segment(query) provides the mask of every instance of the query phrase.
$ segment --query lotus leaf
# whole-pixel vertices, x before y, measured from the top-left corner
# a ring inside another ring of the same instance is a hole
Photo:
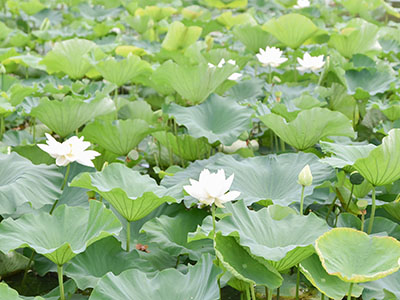
[[[161,46],[165,49],[171,51],[181,50],[186,48],[195,42],[200,36],[203,28],[196,26],[191,26],[187,27],[179,21],[176,21],[171,24],[169,28],[166,36]]]
[[[368,300],[394,300],[400,298],[400,288],[399,290],[400,282],[400,273],[399,271],[386,277],[375,281],[367,282],[362,284],[364,288],[363,295],[362,294],[363,299]]]
[[[256,25],[244,24],[246,25],[236,26],[234,27],[233,32],[234,36],[241,42],[251,51],[255,53],[259,52],[260,48],[264,49],[267,45],[269,46],[277,44],[276,38],[266,31],[261,28],[260,26]]]
[[[23,298],[19,297],[18,292],[10,288],[6,283],[2,282],[0,284],[0,295],[6,300],[23,300]],[[35,297],[34,300],[45,300],[41,297]]]

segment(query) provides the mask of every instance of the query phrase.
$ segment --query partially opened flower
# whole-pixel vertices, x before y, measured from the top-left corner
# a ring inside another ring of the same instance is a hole
[[[191,185],[187,185],[183,187],[188,194],[194,198],[198,199],[201,204],[210,205],[214,204],[218,207],[224,208],[223,203],[235,200],[241,193],[237,191],[229,191],[229,190],[234,178],[234,173],[227,179],[225,179],[225,173],[223,169],[218,170],[217,173],[210,173],[209,169],[204,169],[200,174],[198,181],[191,179],[190,180]]]
[[[316,72],[320,70],[325,64],[324,57],[323,55],[317,56],[316,57],[312,56],[307,52],[303,55],[303,59],[299,58],[297,58],[297,62],[301,65],[296,69],[302,72]]]
[[[59,166],[66,166],[70,163],[76,161],[80,164],[91,167],[95,167],[92,161],[95,157],[101,155],[97,151],[89,150],[85,150],[90,146],[90,142],[85,142],[83,137],[79,138],[75,136],[72,137],[62,143],[57,142],[50,134],[46,133],[47,144],[38,144],[38,147],[49,154],[52,157],[56,159],[56,164]]]
[[[310,6],[310,1],[308,0],[298,0],[297,3],[298,4],[294,6],[294,8],[299,9],[305,8]]]
[[[269,47],[268,45],[264,51],[261,47],[259,50],[259,54],[256,54],[257,59],[265,66],[277,67],[281,64],[287,61],[288,59],[284,57],[281,57],[283,52],[278,48],[274,47]]]

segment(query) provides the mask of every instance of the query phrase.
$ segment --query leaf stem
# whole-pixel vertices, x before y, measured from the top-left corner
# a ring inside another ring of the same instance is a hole
[[[267,300],[272,300],[272,296],[273,296],[272,290],[269,290],[266,286],[266,294]]]
[[[24,287],[26,281],[27,275],[28,272],[30,268],[33,261],[34,257],[36,253],[32,248],[32,253],[30,258],[28,264],[25,269],[23,278],[21,283],[21,287]]]
[[[299,263],[297,266],[297,271],[296,286],[296,300],[299,300],[299,294],[300,280],[300,276]]]
[[[349,207],[352,199],[354,188],[354,184],[352,184],[351,191],[347,204],[345,210],[348,212]]]
[[[65,187],[68,180],[68,178],[70,170],[70,164],[68,164],[67,169],[65,174],[63,183],[61,187],[61,191],[63,191]],[[59,201],[59,199],[57,199],[54,203],[50,211],[50,214],[51,216],[55,208]]]
[[[355,283],[350,283],[349,289],[347,297],[347,300],[351,300],[352,298],[352,294],[353,284]]]
[[[325,300],[325,294],[321,293],[321,300]]]
[[[276,300],[279,300],[280,298],[280,287],[278,287],[277,290]]]
[[[216,208],[214,203],[213,202],[211,209],[212,214],[213,234],[214,248],[215,246],[216,233],[216,229],[215,212]]]
[[[57,268],[58,278],[59,284],[60,296],[60,300],[65,300],[64,286],[63,283],[63,265],[58,265]]]
[[[365,215],[363,212],[361,215],[361,226],[360,230],[363,231],[364,231],[365,216]]]
[[[304,199],[304,191],[305,187],[306,186],[302,185],[300,204],[300,215],[303,215],[303,211]]]
[[[131,236],[130,231],[130,223],[131,222],[127,221],[126,239],[126,251],[129,252],[130,252],[130,234]]]
[[[257,300],[256,297],[254,286],[253,284],[248,285],[250,286],[250,288],[251,296],[253,300]]]
[[[368,232],[366,233],[370,234],[372,232],[374,219],[375,215],[376,205],[376,192],[374,184],[372,187],[372,207],[371,211],[370,220],[368,228]]]
[[[250,287],[246,288],[246,296],[247,300],[251,300],[249,288]]]

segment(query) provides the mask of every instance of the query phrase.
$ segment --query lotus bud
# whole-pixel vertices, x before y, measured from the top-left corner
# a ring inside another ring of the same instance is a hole
[[[0,63],[0,74],[5,74],[6,72],[6,70],[3,64]]]
[[[350,174],[350,181],[352,185],[358,185],[362,184],[362,183],[364,180],[364,178],[359,172],[355,171]]]
[[[301,171],[298,176],[298,183],[303,186],[310,186],[312,183],[313,179],[312,175],[311,170],[308,164],[301,170]]]
[[[47,18],[45,18],[40,26],[39,30],[42,31],[47,31],[50,26],[50,20]]]

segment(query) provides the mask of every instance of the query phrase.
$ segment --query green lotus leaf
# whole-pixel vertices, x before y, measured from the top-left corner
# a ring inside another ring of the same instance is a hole
[[[276,219],[270,212],[270,208],[264,208],[258,211],[252,211],[247,208],[243,201],[239,201],[234,204],[228,202],[222,212],[226,216],[217,222],[215,230],[225,236],[231,236],[236,238],[237,242],[247,250],[252,255],[268,262],[279,271],[283,271],[294,266],[314,253],[314,242],[322,234],[330,229],[325,222],[312,213],[306,216],[302,216],[286,212],[287,216],[281,219]],[[209,236],[211,229],[210,218],[207,218],[203,229],[198,228],[199,235],[195,234],[190,234],[190,241]]]
[[[374,217],[374,221],[371,233],[369,234],[375,234],[384,233],[384,234],[395,238],[400,241],[400,225],[386,218],[377,216],[379,217]],[[364,231],[367,232],[367,229],[371,220],[370,218],[365,221],[364,227]]]
[[[365,54],[369,52],[377,49],[377,43],[379,27],[375,25],[360,19],[355,19],[348,23],[347,27],[343,29],[340,33],[336,33],[332,34],[329,41],[329,45],[337,49],[340,54],[350,59],[354,54]]]
[[[200,36],[202,32],[202,28],[197,26],[190,26],[188,27],[178,21],[174,21],[170,26],[166,35],[161,45],[165,49],[171,51],[181,50],[185,49],[192,44],[197,41]]]
[[[89,246],[86,251],[76,256],[68,263],[64,269],[64,273],[75,281],[79,289],[84,290],[87,288],[94,288],[100,279],[109,272],[118,275],[122,272],[129,269],[140,269],[143,271],[151,272],[153,271],[149,263],[140,258],[138,252],[136,251],[127,252],[121,248],[121,243],[114,238],[110,236],[96,242]]]
[[[265,50],[266,46],[276,45],[278,41],[276,38],[266,31],[262,29],[260,25],[254,25],[247,24],[239,26],[234,26],[233,33],[236,38],[246,46],[246,48],[255,53],[259,52],[260,47]]]
[[[310,165],[313,176],[313,181],[312,185],[305,188],[304,195],[308,196],[312,194],[315,187],[334,176],[333,170],[330,166],[320,163],[316,155],[308,153],[273,155],[253,157],[242,159],[233,156],[220,154],[214,155],[209,160],[196,161],[184,170],[177,173],[173,176],[167,176],[162,180],[161,184],[169,189],[171,194],[178,199],[183,199],[183,186],[189,184],[189,178],[197,180],[201,171],[205,168],[215,172],[219,169],[224,169],[227,175],[236,174],[230,190],[236,190],[241,192],[240,198],[244,200],[247,205],[263,200],[271,200],[276,204],[287,206],[295,201],[299,201],[301,194],[301,187],[297,182],[299,174],[306,164]]]
[[[221,9],[234,8],[244,8],[247,6],[248,2],[248,0],[204,0],[205,4],[210,7],[213,7]]]
[[[9,115],[15,111],[15,107],[5,98],[0,96],[0,115],[3,117],[5,117]]]
[[[367,157],[372,150],[376,148],[376,146],[372,144],[362,145],[345,145],[321,141],[320,144],[321,148],[324,153],[332,153],[331,157],[325,157],[321,159],[321,161],[327,163],[333,167],[342,168],[346,166],[352,166],[358,159]]]
[[[211,240],[206,240],[196,241],[188,243],[187,238],[188,233],[194,231],[198,225],[200,225],[202,221],[207,214],[201,210],[193,210],[189,211],[185,211],[173,217],[166,216],[164,215],[146,222],[142,228],[141,231],[146,233],[149,242],[159,243],[161,248],[169,253],[173,256],[178,256],[182,254],[188,254],[191,259],[196,261],[200,259],[201,255],[208,252],[213,252],[213,246]]]
[[[400,220],[400,202],[392,202],[390,203],[385,204],[382,206],[385,210],[385,211],[397,221],[399,222]]]
[[[108,81],[115,84],[119,87],[129,82],[137,76],[147,71],[151,71],[150,65],[145,61],[141,60],[138,56],[134,55],[130,55],[125,59],[119,60],[119,61],[111,57],[97,63],[96,68],[99,73]]]
[[[351,228],[334,228],[317,239],[315,247],[324,269],[331,275],[336,275],[343,281],[355,283],[371,281],[379,279],[394,273],[400,269],[400,242],[391,237],[383,237],[369,236],[365,233]]]
[[[77,79],[81,78],[90,70],[91,66],[89,59],[87,55],[90,51],[95,49],[97,47],[95,43],[91,41],[83,39],[79,39],[75,38],[75,39],[68,40],[56,43],[54,47],[44,58],[40,63],[46,65],[47,71],[51,74],[57,72],[62,72],[66,74],[73,79]]]
[[[391,69],[388,67],[381,70],[373,69],[349,70],[345,71],[345,77],[348,89],[348,94],[355,94],[359,88],[367,92],[371,95],[375,95],[379,93],[383,93],[389,89],[392,82],[396,81],[396,77]]]
[[[384,115],[391,121],[393,122],[399,119],[400,119],[400,104],[397,102],[392,101],[385,103],[380,102],[376,101],[371,103],[371,107],[374,108],[381,110]]]
[[[227,63],[222,67],[210,67],[206,64],[201,64],[193,66],[189,65],[179,65],[171,61],[168,61],[155,71],[155,75],[153,79],[155,81],[155,85],[166,85],[171,87],[191,105],[198,104],[202,102],[224,82],[231,75],[236,71],[238,71],[238,66]]]
[[[247,13],[236,14],[234,15],[233,16],[232,11],[223,12],[223,13],[215,19],[222,24],[227,28],[229,29],[236,25],[242,25],[247,24],[252,25],[256,25],[257,23],[253,16],[251,14]]]
[[[23,300],[23,298],[19,297],[18,292],[9,287],[6,283],[2,282],[0,282],[0,294],[4,300]],[[36,297],[32,300],[45,300],[41,297]]]
[[[128,119],[140,119],[145,121],[149,124],[157,123],[156,122],[157,118],[157,114],[153,111],[150,104],[149,104],[145,101],[134,101],[132,102],[130,101],[126,103],[121,105],[121,107],[118,112],[118,117],[123,120]]]
[[[343,281],[336,276],[328,274],[322,266],[317,254],[312,255],[300,263],[300,269],[303,274],[312,284],[315,287],[322,293],[328,297],[337,300],[341,300],[347,295],[349,288],[349,283]],[[361,295],[363,288],[358,285],[354,285],[352,292],[352,296],[357,298]]]
[[[157,130],[144,121],[139,119],[132,120],[131,118],[127,120],[117,120],[113,121],[109,120],[96,120],[85,127],[81,134],[87,140],[100,146],[109,151],[119,155],[126,155],[142,141],[149,134]]]
[[[318,27],[308,18],[302,15],[293,13],[291,14],[287,14],[282,16],[277,19],[270,19],[267,23],[263,25],[263,29],[268,32],[275,36],[279,41],[288,46],[294,49],[300,47],[303,43],[314,35],[318,31]]]
[[[110,273],[101,279],[93,291],[89,299],[92,300],[106,300],[110,299],[117,300],[126,300],[128,294],[130,299],[144,300],[147,299],[165,299],[184,300],[191,299],[214,300],[219,299],[219,291],[217,283],[217,277],[220,271],[213,263],[211,255],[206,255],[194,266],[189,266],[187,274],[183,274],[175,269],[166,269],[160,272],[155,276],[147,276],[147,274],[135,269],[124,271],[120,275],[116,276]]]
[[[364,288],[362,298],[365,300],[395,300],[400,299],[400,273],[399,271],[386,277],[375,281],[367,282],[362,284]]]
[[[206,137],[211,144],[219,141],[226,145],[230,145],[245,131],[251,128],[250,116],[252,115],[252,110],[227,99],[215,95],[210,97],[207,101],[197,106],[189,107],[183,107],[172,103],[166,112],[173,116],[176,120],[178,124],[183,125],[187,128],[190,135],[197,138]]]
[[[107,236],[114,234],[118,234],[122,228],[121,224],[115,215],[98,201],[91,201],[89,210],[79,207],[70,207],[62,205],[55,209],[52,216],[46,212],[40,212],[33,214],[26,214],[16,220],[8,218],[2,221],[0,225],[0,235],[2,242],[0,246],[0,250],[5,253],[17,248],[28,247],[33,249],[38,253],[43,255],[58,265],[63,265],[78,254],[84,252],[89,245]]]
[[[6,254],[0,252],[0,275],[1,277],[5,277],[8,275],[13,275],[11,274],[16,273],[19,271],[25,270],[28,265],[29,259],[23,255],[15,251],[12,251]]]
[[[37,106],[32,109],[30,114],[38,119],[53,131],[63,137],[67,136],[83,125],[97,116],[106,114],[116,109],[114,103],[110,98],[97,97],[93,99],[83,100],[69,96],[67,96],[62,101],[50,100],[47,98],[42,98]]]
[[[215,248],[217,257],[225,268],[238,279],[239,279],[250,284],[262,285],[272,289],[280,287],[283,281],[282,277],[274,267],[266,261],[261,261],[254,257],[241,246],[237,242],[234,237],[226,236],[222,236],[221,234],[217,234]]]
[[[189,135],[179,135],[177,136],[169,132],[156,132],[152,134],[165,148],[170,149],[176,155],[188,161],[192,161],[206,157],[210,155],[211,146],[204,137],[197,139]]]
[[[400,178],[400,129],[392,129],[382,141],[382,144],[371,151],[367,157],[358,159],[354,164],[354,168],[367,180],[374,186],[379,186],[391,183]]]
[[[308,110],[301,111],[293,121],[288,122],[282,117],[273,113],[258,117],[259,119],[280,137],[284,141],[288,144],[299,150],[304,150],[314,146],[317,143],[323,138],[330,136],[347,136],[353,138],[355,134],[352,127],[351,122],[346,116],[339,112],[331,111],[325,108],[320,108],[316,107]]]
[[[55,166],[39,165],[35,165],[30,161],[15,153],[8,155],[0,155],[0,214],[15,214],[21,208],[30,206],[37,210],[47,204],[53,204],[56,199],[60,196],[61,192],[60,188],[63,180],[62,175]]]
[[[123,217],[129,221],[135,221],[144,217],[165,202],[177,202],[174,198],[166,195],[167,190],[163,187],[158,185],[155,180],[147,175],[142,175],[137,171],[132,170],[122,164],[114,163],[104,168],[102,172],[90,173],[86,172],[79,175],[73,179],[69,186],[81,187],[95,191],[110,203]]]

